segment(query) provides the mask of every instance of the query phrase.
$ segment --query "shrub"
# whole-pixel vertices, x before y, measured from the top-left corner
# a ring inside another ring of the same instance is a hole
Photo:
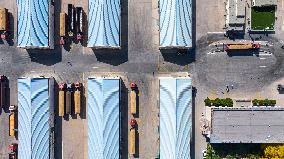
[[[211,101],[208,97],[203,101],[205,102],[205,106],[211,106]]]
[[[258,101],[259,100],[256,99],[252,100],[252,102],[253,106],[257,106],[258,105]]]

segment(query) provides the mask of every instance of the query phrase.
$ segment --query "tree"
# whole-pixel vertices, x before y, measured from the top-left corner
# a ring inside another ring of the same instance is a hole
[[[218,98],[216,98],[214,102],[214,105],[217,106],[221,106],[221,100]]]
[[[255,99],[253,101],[252,99],[253,106],[257,106],[258,105],[258,101],[259,100]]]
[[[205,106],[211,106],[211,101],[208,97],[203,101],[205,102]]]
[[[275,106],[276,104],[276,100],[271,100],[271,106]]]
[[[265,147],[264,152],[264,157],[271,158],[284,158],[284,145],[269,145]]]

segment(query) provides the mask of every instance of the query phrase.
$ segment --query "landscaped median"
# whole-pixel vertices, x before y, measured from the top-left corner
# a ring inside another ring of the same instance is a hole
[[[276,104],[276,100],[271,100],[265,99],[263,100],[256,99],[252,100],[253,107],[254,106],[275,106]]]
[[[233,107],[233,100],[230,98],[220,99],[218,98],[214,99],[210,99],[207,97],[204,101],[206,106],[218,106],[216,107],[221,106],[225,107],[225,106],[229,107]]]

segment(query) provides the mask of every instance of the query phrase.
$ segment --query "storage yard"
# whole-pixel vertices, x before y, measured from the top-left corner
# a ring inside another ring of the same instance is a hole
[[[204,105],[205,98],[232,98],[236,107],[238,98],[276,99],[278,108],[284,106],[283,95],[276,90],[276,85],[284,83],[284,56],[279,41],[284,30],[280,32],[279,23],[284,20],[278,16],[274,29],[276,33],[272,35],[254,34],[244,35],[244,40],[231,40],[223,35],[225,30],[225,0],[204,1],[188,0],[174,1],[134,0],[130,1],[118,0],[113,1],[103,0],[98,5],[96,0],[81,1],[69,0],[54,1],[50,0],[31,0],[5,1],[0,1],[0,73],[1,77],[0,82],[1,107],[0,114],[0,159],[16,156],[20,159],[32,158],[30,159],[46,158],[65,159],[112,158],[169,159],[192,158],[201,159],[208,142],[201,129],[202,125],[201,120],[205,116],[209,118]],[[284,14],[284,6],[278,5],[275,15]],[[215,134],[222,139],[233,134]],[[236,120],[251,120],[249,111],[246,118]],[[227,127],[233,126],[228,121]],[[242,130],[233,129],[237,132]],[[253,129],[253,124],[249,126]]]

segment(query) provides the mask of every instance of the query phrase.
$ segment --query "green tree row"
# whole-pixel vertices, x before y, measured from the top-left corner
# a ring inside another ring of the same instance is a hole
[[[207,97],[204,101],[206,106],[222,106],[233,107],[233,100],[229,98],[223,99],[215,98],[217,99],[210,99]]]
[[[262,100],[254,99],[252,102],[254,106],[275,106],[276,104],[276,100],[267,100],[269,99]]]

